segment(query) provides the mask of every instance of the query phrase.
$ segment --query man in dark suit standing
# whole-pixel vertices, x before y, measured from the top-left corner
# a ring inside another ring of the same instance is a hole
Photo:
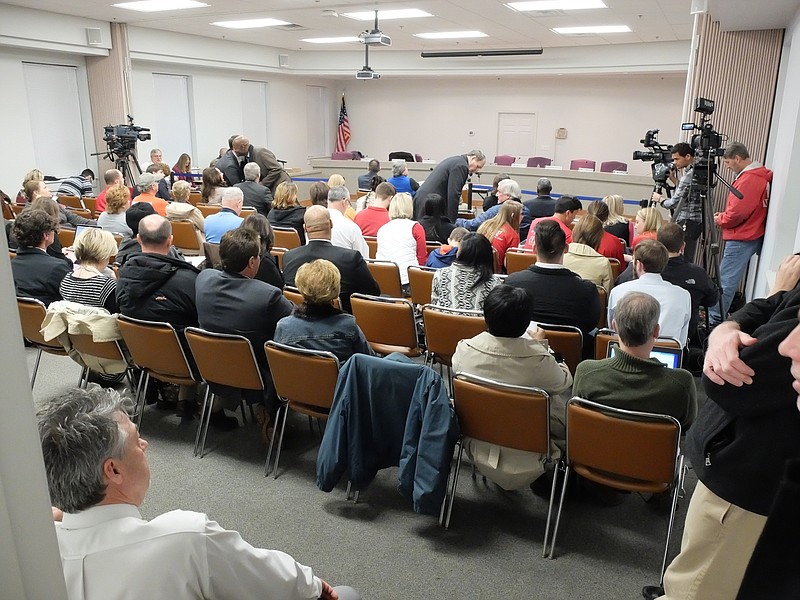
[[[283,182],[292,183],[292,178],[284,169],[282,164],[277,159],[275,154],[266,148],[250,146],[249,153],[253,162],[257,163],[260,168],[261,177],[260,183],[270,189],[273,196],[278,185]]]
[[[286,252],[283,258],[283,273],[287,285],[294,285],[295,276],[299,267],[308,262],[318,259],[327,259],[339,269],[341,276],[341,290],[340,299],[343,310],[350,312],[350,294],[357,293],[380,295],[380,289],[370,272],[361,254],[355,250],[334,246],[330,243],[332,225],[329,210],[324,207],[316,205],[305,210],[304,227],[308,240],[307,244]]]
[[[266,187],[258,182],[260,178],[260,168],[256,162],[251,162],[244,165],[244,181],[234,185],[242,190],[244,197],[244,206],[252,207],[266,218],[272,206],[273,196],[270,190]]]
[[[446,216],[454,223],[458,215],[458,207],[461,201],[461,191],[468,177],[483,167],[486,162],[485,155],[479,150],[473,150],[465,155],[459,155],[447,158],[439,163],[421,185],[414,198],[414,219],[418,220],[423,216],[424,202],[428,195],[434,193],[446,199],[447,210]]]
[[[218,161],[216,166],[222,173],[227,186],[231,186],[244,181],[244,165],[252,161],[251,151],[252,147],[250,144],[249,139],[243,136],[236,136],[231,143],[231,147]]]

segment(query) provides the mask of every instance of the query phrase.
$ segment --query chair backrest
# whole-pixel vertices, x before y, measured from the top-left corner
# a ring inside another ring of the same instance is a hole
[[[242,335],[213,333],[199,328],[190,327],[183,330],[200,375],[204,381],[241,389],[262,390],[264,386],[250,341]]]
[[[364,236],[364,239],[367,244],[369,251],[369,259],[375,259],[377,251],[377,237],[373,236]]]
[[[191,221],[185,220],[176,220],[171,222],[173,239],[173,245],[182,250],[186,250],[195,252],[199,252],[201,248],[194,225]]]
[[[179,382],[188,383],[197,379],[197,375],[193,372],[186,352],[180,340],[178,333],[170,323],[162,322],[146,321],[119,314],[118,323],[120,332],[133,361],[137,366],[150,372],[157,378],[173,382]]]
[[[416,266],[409,266],[408,271],[409,283],[412,303],[419,306],[431,303],[433,277],[436,269],[430,267]]]
[[[221,204],[216,204],[198,203],[196,206],[199,210],[205,219],[209,216],[220,212],[222,208]]]
[[[46,314],[46,307],[42,301],[33,298],[17,297],[17,305],[23,337],[35,346],[45,349],[49,348],[59,351],[63,351],[62,346],[56,341],[46,341],[40,332],[41,326]]]
[[[371,259],[366,260],[369,270],[379,287],[381,294],[395,298],[401,298],[403,294],[399,268],[396,263],[389,261],[382,261]]]
[[[75,237],[75,230],[66,228],[60,228],[57,234],[60,242],[63,248],[71,247],[73,245]]]
[[[590,169],[594,170],[596,165],[595,161],[587,159],[575,159],[570,162],[570,170],[575,170],[583,168]]]
[[[289,250],[301,246],[301,240],[297,231],[291,227],[287,227],[273,226],[272,229],[274,233],[274,246],[275,246]]]
[[[423,163],[423,158],[421,154],[417,153],[416,152],[414,156],[415,158],[415,162],[421,163],[422,161]]]
[[[93,213],[87,209],[79,208],[73,208],[67,207],[66,210],[80,217],[87,219],[93,219]]]
[[[351,294],[351,309],[356,321],[373,350],[381,354],[389,354],[393,352],[399,352],[409,356],[419,356],[421,352],[417,335],[413,304],[408,300],[400,298],[386,298],[361,294]]]
[[[537,257],[535,253],[531,251],[527,251],[519,249],[510,249],[506,252],[505,259],[506,274],[510,274],[527,269],[528,267],[536,262]]]
[[[333,401],[340,365],[335,355],[330,352],[295,348],[269,340],[264,347],[277,395],[289,403],[291,409],[306,408],[305,412],[328,413]]]
[[[605,172],[609,173],[615,171],[627,171],[628,166],[627,163],[622,162],[618,161],[606,161],[601,163],[600,168],[600,172]]]
[[[93,215],[97,212],[96,207],[97,209],[97,200],[95,197],[83,196],[81,199],[82,204],[85,209],[90,211]]]
[[[399,159],[404,160],[407,162],[415,162],[415,158],[414,155],[408,152],[400,151],[389,152],[388,159],[391,161]]]
[[[546,391],[538,388],[511,385],[459,372],[453,380],[454,405],[462,436],[468,437],[493,444],[529,452],[538,452],[550,456],[549,431],[549,412],[550,398]]]
[[[501,166],[509,166],[513,165],[515,161],[515,157],[511,155],[497,155],[494,159],[494,164]]]
[[[567,458],[577,473],[603,484],[626,490],[655,492],[664,491],[674,481],[680,449],[679,445],[681,430],[680,424],[673,416],[618,409],[579,398],[572,398],[567,404]]]
[[[285,285],[282,292],[285,297],[296,305],[299,306],[303,304],[304,300],[303,296],[297,288],[293,286]]]
[[[582,357],[583,337],[582,332],[579,328],[574,326],[539,323],[539,327],[545,331],[546,338],[551,349],[555,352],[560,353],[563,357],[572,374],[574,374],[578,364],[581,362]]]
[[[91,356],[107,360],[126,361],[125,357],[121,351],[117,343],[113,341],[99,342],[95,342],[92,334],[75,334],[69,333],[68,335],[71,345],[80,355]]]
[[[58,203],[65,207],[73,209],[79,209],[83,210],[84,206],[81,201],[81,198],[74,196],[57,196],[56,199]]]
[[[283,271],[283,261],[284,255],[288,250],[282,247],[273,247],[270,251],[271,256],[275,258],[277,266],[278,266],[279,270]]]
[[[441,248],[442,244],[440,242],[436,241],[426,241],[426,250],[427,254],[429,254],[436,249]]]
[[[460,340],[472,338],[486,330],[485,320],[482,311],[447,309],[426,303],[422,308],[422,315],[426,338],[427,350],[434,361],[448,366],[452,366],[452,357]]]
[[[608,258],[611,268],[612,274],[612,278],[615,282],[619,275],[621,271],[621,265],[619,260],[615,258]]]
[[[221,268],[221,261],[219,248],[219,244],[207,242],[203,242],[203,253],[206,258],[206,260],[212,267],[217,268]]]
[[[527,167],[540,168],[551,165],[552,163],[552,159],[544,157],[538,156],[527,158]]]
[[[13,220],[16,218],[16,214],[14,210],[13,206],[11,202],[4,199],[1,201],[2,205],[2,210],[3,218],[7,220]]]
[[[600,302],[600,314],[597,325],[598,329],[606,328],[607,308],[608,295],[605,288],[601,285],[597,285],[597,290]]]
[[[190,192],[188,199],[188,203],[192,204],[193,206],[197,206],[198,204],[203,202],[201,193],[199,192]]]

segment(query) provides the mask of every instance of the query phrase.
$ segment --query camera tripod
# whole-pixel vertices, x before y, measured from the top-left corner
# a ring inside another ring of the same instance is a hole
[[[101,156],[105,159],[114,162],[114,168],[120,171],[123,175],[124,180],[129,187],[134,187],[137,183],[138,175],[141,175],[142,171],[141,167],[136,157],[132,152],[125,150],[119,152],[110,148],[105,152],[95,153],[91,156]]]

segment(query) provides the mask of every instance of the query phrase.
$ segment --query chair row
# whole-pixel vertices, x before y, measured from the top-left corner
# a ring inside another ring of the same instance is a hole
[[[627,163],[616,161],[606,161],[600,163],[600,172],[610,173],[616,171],[627,171],[628,166]],[[594,171],[596,167],[596,161],[587,159],[575,159],[570,162],[569,170],[589,169]],[[535,156],[527,159],[526,166],[530,168],[543,168],[552,165],[552,159],[547,157]],[[514,165],[516,161],[516,157],[512,155],[498,155],[494,157],[494,164],[498,166],[510,166]]]

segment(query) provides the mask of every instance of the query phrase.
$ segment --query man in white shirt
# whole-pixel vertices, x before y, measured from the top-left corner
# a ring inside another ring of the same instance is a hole
[[[328,193],[328,207],[332,224],[331,241],[333,245],[358,251],[365,258],[369,258],[369,250],[359,226],[345,216],[345,212],[349,204],[350,196],[349,190],[344,186],[333,186]]]
[[[632,291],[643,292],[657,299],[660,305],[659,323],[662,336],[676,338],[684,348],[687,343],[689,323],[691,315],[691,296],[688,291],[664,280],[660,274],[668,264],[669,254],[665,246],[656,240],[643,240],[635,247],[633,267],[636,278],[612,288],[608,301],[607,323],[611,323],[614,318],[615,307],[619,300]]]
[[[149,488],[150,472],[146,452],[148,445],[129,419],[119,394],[112,389],[75,389],[45,405],[38,413],[41,442],[69,600],[113,600],[123,598],[168,598],[172,600],[260,598],[344,600],[358,600],[359,596],[352,588],[334,588],[314,575],[311,570],[283,552],[255,548],[243,540],[238,532],[226,530],[202,513],[174,510],[146,522],[138,512]]]

